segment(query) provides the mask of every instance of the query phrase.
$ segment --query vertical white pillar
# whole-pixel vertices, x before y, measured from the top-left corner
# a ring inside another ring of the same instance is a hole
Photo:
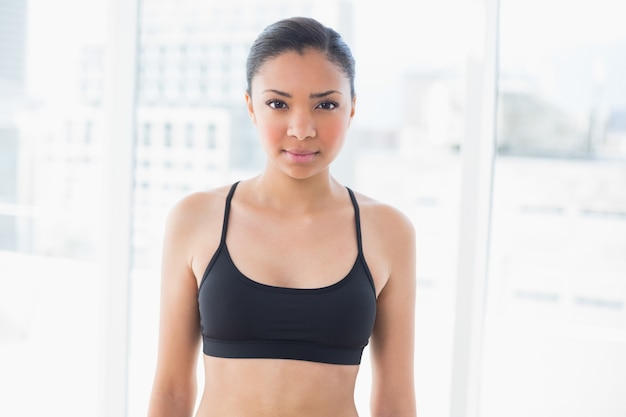
[[[470,43],[467,71],[467,113],[465,141],[462,146],[462,174],[461,205],[456,293],[450,417],[479,417],[482,344],[489,243],[492,187],[495,146],[495,137],[498,0],[469,0],[471,12],[468,16]]]
[[[138,0],[109,0],[107,20],[107,36],[105,46],[104,99],[103,181],[104,205],[102,227],[104,242],[101,271],[103,276],[101,289],[102,313],[102,325],[100,349],[100,376],[98,417],[121,417],[127,414],[127,399],[128,308],[130,265],[130,245],[132,176],[133,170],[136,58]]]

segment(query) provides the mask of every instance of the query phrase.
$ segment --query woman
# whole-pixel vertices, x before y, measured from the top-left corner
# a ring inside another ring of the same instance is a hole
[[[340,185],[330,174],[329,166],[339,153],[355,111],[354,61],[348,47],[336,32],[309,18],[285,19],[267,27],[252,45],[247,63],[246,105],[267,156],[267,163],[260,175],[213,191],[191,194],[173,208],[168,218],[163,250],[161,316],[157,367],[148,416],[192,416],[196,402],[196,361],[202,345],[205,387],[195,415],[199,417],[357,417],[353,394],[363,347],[370,342],[372,374],[371,416],[415,417],[413,358],[415,281],[415,246],[413,225],[399,211]]]

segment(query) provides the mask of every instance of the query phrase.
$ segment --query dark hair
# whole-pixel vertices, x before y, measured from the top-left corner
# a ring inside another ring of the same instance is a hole
[[[305,17],[293,17],[276,22],[266,27],[252,44],[246,63],[246,71],[247,93],[251,94],[251,85],[252,79],[266,61],[286,52],[293,51],[302,54],[308,49],[315,49],[325,54],[329,60],[340,67],[349,79],[352,98],[355,94],[354,82],[355,72],[355,62],[349,47],[338,32],[323,25],[314,19]]]

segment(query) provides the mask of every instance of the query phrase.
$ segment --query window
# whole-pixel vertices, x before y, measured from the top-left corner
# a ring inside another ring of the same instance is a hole
[[[151,138],[152,132],[152,125],[149,123],[145,123],[143,124],[142,137],[143,139],[142,144],[143,146],[148,147],[151,145],[152,141],[152,136]]]
[[[165,147],[172,147],[173,143],[172,128],[172,124],[170,123],[165,123],[164,126],[163,134],[164,136],[163,143]]]
[[[626,386],[626,358],[623,353],[626,341],[626,199],[626,137],[623,120],[626,108],[626,88],[621,80],[626,72],[626,31],[611,1],[553,2],[502,0],[501,5],[497,123],[498,154],[496,159],[493,194],[493,217],[489,268],[490,284],[485,341],[482,416],[585,416],[591,414],[616,417],[626,414],[626,403],[617,388]]]
[[[207,126],[207,148],[212,149],[216,147],[216,129],[215,125],[211,124]]]
[[[357,63],[357,111],[343,152],[332,168],[336,178],[355,189],[401,208],[414,222],[418,239],[418,277],[416,347],[416,391],[420,417],[449,416],[459,385],[479,387],[460,413],[484,416],[625,416],[626,404],[621,391],[626,384],[626,279],[626,91],[624,87],[626,30],[614,0],[550,1],[499,0],[471,2],[461,0],[372,2],[363,0],[281,0],[253,5],[243,1],[176,2],[172,0],[8,1],[0,7],[0,224],[0,415],[61,414],[65,416],[145,414],[156,358],[161,240],[167,211],[185,194],[230,183],[260,172],[266,161],[243,101],[245,58],[253,38],[266,25],[287,15],[308,14],[339,30],[352,47]],[[468,180],[484,168],[466,162],[494,135],[495,158],[487,179],[491,218],[475,227],[491,239],[486,246],[486,304],[475,294],[455,293],[472,273],[459,267],[475,247],[463,225],[479,215],[462,212],[468,200],[479,199]],[[470,382],[452,378],[471,374],[453,361],[454,354],[470,349],[454,337],[462,333],[457,314],[467,301],[479,301],[482,359],[466,362],[477,369]],[[497,58],[497,80],[481,79],[484,85],[497,81],[496,101],[475,83],[476,58],[486,69]],[[357,384],[356,403],[361,415],[368,415],[369,367],[367,350]],[[484,136],[476,141],[477,108],[495,117],[494,127],[482,125]],[[497,28],[498,49],[482,39],[484,28]],[[112,18],[118,37],[106,35]],[[135,33],[138,53],[135,61],[131,50]]]
[[[98,349],[105,337],[100,321],[103,315],[101,253],[103,209],[101,173],[102,163],[103,130],[102,89],[98,87],[104,82],[102,48],[105,32],[106,2],[95,0],[84,4],[80,2],[12,1],[0,3],[0,106],[3,110],[0,122],[0,370],[0,416],[48,415],[83,416],[95,413],[103,370],[102,351]],[[65,13],[71,6],[72,14]]]

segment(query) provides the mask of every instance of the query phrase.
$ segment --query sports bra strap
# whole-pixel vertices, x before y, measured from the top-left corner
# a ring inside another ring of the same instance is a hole
[[[221,240],[221,244],[225,244],[228,222],[231,202],[236,188],[240,181],[236,181],[231,187],[226,199],[225,209],[224,212],[224,217],[222,231]]]
[[[358,251],[361,256],[363,254],[362,245],[361,231],[360,212],[358,204],[355,196],[352,190],[348,187],[346,187],[349,193],[352,203],[354,207],[355,218],[357,238]]]

